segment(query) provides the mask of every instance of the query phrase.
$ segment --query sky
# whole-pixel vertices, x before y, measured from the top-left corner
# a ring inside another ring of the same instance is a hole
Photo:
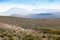
[[[60,9],[60,0],[0,0],[0,12],[4,12],[13,7],[17,7],[27,9],[25,10],[31,11],[33,9]]]

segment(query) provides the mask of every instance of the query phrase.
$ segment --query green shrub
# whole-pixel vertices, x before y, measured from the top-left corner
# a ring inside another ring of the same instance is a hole
[[[60,37],[59,37],[55,40],[60,40]]]

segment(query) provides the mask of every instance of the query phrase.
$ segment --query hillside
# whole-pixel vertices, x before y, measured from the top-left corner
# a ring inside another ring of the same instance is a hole
[[[4,16],[0,16],[0,22],[2,22],[14,25],[19,26],[23,28],[28,28],[33,29],[37,28],[35,29],[46,28],[57,29],[57,30],[60,29],[60,18],[52,19],[31,19],[23,18],[11,17]]]
[[[0,40],[60,40],[60,19],[59,18],[53,19],[34,19],[20,18],[14,17],[4,16],[0,16]]]
[[[0,40],[27,40],[31,39],[32,40],[36,39],[40,40],[39,36],[40,37],[41,36],[36,35],[40,33],[37,33],[37,31],[28,29],[26,29],[16,26],[8,24],[1,22],[0,23]],[[38,38],[34,38],[32,37],[37,37],[38,36]]]

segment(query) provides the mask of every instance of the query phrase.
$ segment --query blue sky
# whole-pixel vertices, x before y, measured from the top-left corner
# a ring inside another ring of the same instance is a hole
[[[26,9],[30,11],[33,9],[40,9],[44,8],[49,9],[60,9],[60,0],[0,0],[0,12],[3,12],[13,7],[17,7]]]
[[[0,0],[0,3],[6,3],[17,4],[21,4],[30,5],[34,5],[45,4],[56,3],[60,3],[60,0]]]
[[[54,3],[52,2],[59,3],[60,1],[60,0],[0,0],[0,3],[10,3],[8,2],[12,3],[23,4],[28,4],[26,3],[31,4],[33,4],[31,5],[38,3],[36,4],[41,3]]]

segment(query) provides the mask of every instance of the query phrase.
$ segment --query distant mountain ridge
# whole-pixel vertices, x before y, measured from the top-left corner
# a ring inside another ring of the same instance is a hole
[[[42,14],[37,14],[29,15],[28,18],[34,18],[38,19],[39,18],[54,18],[58,17],[54,14],[50,13],[44,13]]]
[[[17,17],[28,18],[36,18],[34,19],[41,18],[56,18],[58,17],[54,14],[50,13],[45,13],[41,14],[32,14],[24,16],[23,16],[16,14],[14,16],[14,14],[10,16]]]
[[[11,8],[5,12],[1,13],[3,16],[9,16],[13,14],[20,14],[21,15],[25,13],[26,11],[27,13],[27,10],[22,8],[14,7],[15,8]]]
[[[3,16],[10,16],[15,17],[28,18],[60,18],[60,10],[56,9],[35,9],[30,12],[25,9],[21,8],[13,7],[15,8],[12,8],[5,12],[1,13]]]

